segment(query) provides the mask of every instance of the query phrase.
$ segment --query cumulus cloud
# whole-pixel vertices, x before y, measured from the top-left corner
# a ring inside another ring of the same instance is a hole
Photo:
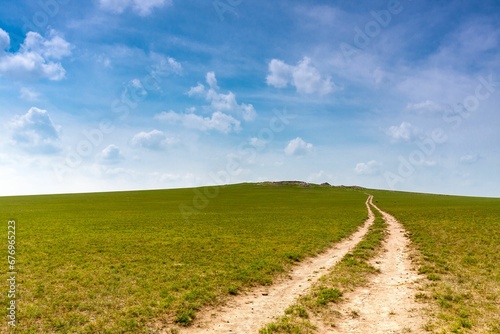
[[[181,74],[183,69],[181,64],[177,61],[174,58],[153,52],[150,54],[150,58],[153,63],[151,71],[151,77],[163,76],[172,73]]]
[[[357,163],[354,169],[355,172],[360,175],[371,175],[378,174],[380,171],[381,164],[379,163],[375,160],[370,160],[372,161]]]
[[[17,52],[14,53],[8,52],[10,45],[10,40],[9,36],[4,30],[0,29],[0,74],[18,77],[22,77],[27,75],[47,78],[51,80],[62,80],[65,76],[65,70],[59,61],[63,58],[69,56],[72,48],[71,44],[66,41],[53,30],[50,31],[48,40],[35,32],[28,32],[24,41]]]
[[[174,111],[169,111],[167,112],[163,112],[155,116],[156,119],[172,123],[179,123],[188,128],[206,131],[214,130],[223,133],[239,132],[241,130],[240,121],[231,116],[218,111],[214,112],[210,117],[205,117],[191,113],[177,113]]]
[[[301,93],[310,94],[316,93],[322,95],[330,94],[335,88],[335,84],[332,82],[331,77],[323,78],[317,69],[311,65],[311,58],[305,57],[294,66],[277,59],[272,59],[268,65],[269,73],[266,78],[267,84],[278,88],[283,88],[290,85],[296,88],[297,92]]]
[[[313,144],[309,143],[306,143],[302,138],[298,137],[296,138],[291,140],[285,148],[284,151],[286,155],[293,156],[300,156],[305,155],[312,152],[313,150]]]
[[[101,8],[108,11],[118,14],[122,13],[130,7],[136,13],[141,16],[145,16],[150,15],[153,9],[171,5],[173,0],[99,0]]]
[[[47,111],[32,106],[26,114],[15,118],[11,121],[10,125],[12,132],[11,139],[14,144],[30,152],[37,153],[46,154],[58,152],[60,149],[60,138],[58,130],[52,121]]]
[[[406,122],[402,122],[400,125],[392,126],[387,130],[387,135],[391,137],[393,141],[409,141],[413,139],[419,131],[410,123]]]
[[[120,150],[116,145],[112,144],[110,145],[109,145],[101,151],[98,157],[99,157],[99,161],[103,164],[114,164],[118,163],[124,159],[124,157]]]
[[[155,129],[149,132],[139,132],[132,138],[131,143],[133,146],[146,148],[154,150],[161,150],[166,148],[178,142],[178,139],[169,137],[163,132]]]
[[[279,88],[283,88],[287,86],[293,79],[292,73],[293,71],[293,66],[287,64],[280,60],[276,59],[272,59],[268,66],[270,74],[269,73],[266,79],[267,84]]]
[[[196,113],[197,108],[193,107],[187,108],[184,113],[179,113],[172,110],[155,115],[155,118],[166,122],[180,124],[187,128],[195,129],[205,131],[216,131],[227,134],[234,132],[239,132],[241,129],[241,119],[245,121],[250,121],[256,118],[256,112],[252,104],[238,103],[236,96],[233,92],[222,93],[218,84],[216,76],[214,72],[208,72],[205,77],[206,86],[200,83],[190,88],[186,94],[191,97],[203,98],[209,103],[202,108],[208,116],[200,115]]]
[[[189,91],[187,92],[188,96],[203,96],[205,92],[205,88],[203,84],[198,83],[197,86],[191,87]]]
[[[219,92],[220,89],[214,72],[207,72],[205,80],[209,87],[207,87],[199,82],[196,86],[190,88],[186,95],[193,97],[203,97],[211,104],[207,107],[215,112],[224,112],[241,117],[246,121],[250,121],[254,120],[257,114],[255,109],[252,104],[238,103],[236,96],[233,92],[223,93]]]

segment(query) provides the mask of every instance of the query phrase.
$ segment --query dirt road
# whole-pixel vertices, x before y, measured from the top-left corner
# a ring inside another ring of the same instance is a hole
[[[334,247],[315,257],[304,261],[294,268],[290,275],[290,279],[285,279],[271,286],[257,288],[244,295],[238,296],[229,301],[227,305],[217,310],[199,315],[192,327],[181,330],[181,333],[258,333],[259,329],[274,318],[281,315],[286,308],[294,302],[296,298],[304,292],[333,266],[361,240],[374,220],[374,216],[369,204],[372,199],[371,195],[366,202],[369,217],[361,228],[347,239],[337,243]]]
[[[360,242],[375,219],[371,206],[381,212],[387,224],[388,235],[383,245],[384,251],[370,262],[373,266],[380,269],[380,273],[374,276],[367,286],[344,294],[344,302],[333,305],[340,315],[334,320],[335,328],[321,322],[316,324],[319,333],[367,333],[374,334],[421,333],[424,322],[421,306],[415,302],[415,286],[418,275],[413,271],[408,249],[409,241],[402,226],[396,219],[373,204],[371,195],[366,202],[369,217],[361,228],[347,239],[340,242],[327,251],[296,266],[290,274],[290,279],[284,279],[272,286],[256,288],[243,295],[237,296],[230,300],[221,308],[199,314],[197,320],[190,328],[182,329],[180,333],[258,333],[259,329],[276,318],[301,295],[305,293],[314,283]]]
[[[391,215],[382,211],[374,205],[375,208],[381,212],[388,226],[388,236],[384,243],[385,252],[370,262],[374,267],[379,268],[381,272],[372,279],[368,286],[343,295],[347,301],[341,304],[341,317],[335,320],[336,327],[325,330],[320,330],[321,333],[364,333],[376,334],[403,333],[422,333],[425,320],[422,315],[422,305],[415,302],[415,283],[418,277],[412,266],[408,251],[409,241],[401,224]]]

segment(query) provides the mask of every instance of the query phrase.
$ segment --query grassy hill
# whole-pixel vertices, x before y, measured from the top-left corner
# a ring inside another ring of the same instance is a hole
[[[0,197],[1,216],[7,241],[7,221],[16,219],[17,316],[19,320],[16,333],[68,332],[89,333],[147,333],[159,323],[186,325],[191,323],[199,310],[206,306],[215,305],[248,287],[270,283],[303,258],[315,254],[352,233],[366,218],[366,192],[373,194],[380,207],[392,214],[402,222],[422,255],[419,261],[420,270],[429,280],[418,297],[436,307],[435,319],[427,329],[439,332],[500,333],[499,323],[494,316],[499,314],[500,260],[500,199],[490,199],[429,195],[370,190],[344,187],[313,186],[301,183],[264,183],[185,189],[86,194]],[[7,295],[2,293],[1,305],[9,305]],[[0,316],[5,319],[7,307],[0,307]],[[7,281],[7,261],[1,279]],[[7,256],[7,242],[3,242],[2,251]]]
[[[94,333],[147,332],[146,328],[158,321],[188,325],[203,306],[216,304],[228,296],[250,286],[271,283],[275,277],[291,267],[294,262],[318,252],[353,232],[366,218],[365,193],[346,188],[316,187],[305,188],[299,184],[242,184],[213,188],[62,195],[11,197],[0,198],[5,230],[9,219],[17,219],[17,312],[19,333],[64,332]],[[0,314],[5,319],[6,308],[1,307]],[[9,305],[6,294],[2,305]]]

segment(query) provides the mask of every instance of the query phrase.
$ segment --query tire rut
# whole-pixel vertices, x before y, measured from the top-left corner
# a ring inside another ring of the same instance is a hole
[[[230,299],[225,306],[199,314],[195,323],[189,328],[181,329],[179,333],[257,333],[263,326],[282,314],[283,310],[294,303],[295,299],[308,290],[312,285],[361,241],[375,219],[370,204],[373,196],[369,196],[365,204],[368,211],[368,218],[362,226],[348,238],[341,241],[326,251],[314,257],[305,260],[295,267],[289,275],[290,279],[284,279],[271,286],[255,288],[242,295]]]
[[[350,333],[392,334],[399,333],[421,333],[425,322],[423,314],[423,306],[415,301],[416,282],[419,277],[413,268],[409,255],[409,240],[403,227],[393,216],[381,210],[375,205],[371,203],[382,215],[387,224],[388,235],[383,245],[384,250],[382,254],[370,261],[373,266],[380,269],[380,273],[373,277],[368,286],[356,290],[343,296],[347,300],[340,305],[340,318],[336,319],[334,328],[320,328],[320,333],[335,333],[339,334]]]

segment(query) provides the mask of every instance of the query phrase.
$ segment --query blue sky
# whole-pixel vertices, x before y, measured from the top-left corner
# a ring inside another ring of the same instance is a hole
[[[386,1],[253,1],[241,0],[189,1],[167,0],[97,0],[81,2],[71,0],[5,1],[0,9],[0,195],[55,193],[182,187],[268,180],[298,180],[411,191],[500,197],[500,107],[500,4],[496,1]]]

